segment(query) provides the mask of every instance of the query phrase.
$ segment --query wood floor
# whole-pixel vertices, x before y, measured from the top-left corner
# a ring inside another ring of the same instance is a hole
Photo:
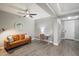
[[[5,56],[79,56],[79,42],[71,40],[63,40],[59,46],[54,46],[53,44],[49,44],[46,42],[41,42],[43,41],[40,42],[39,40],[36,40],[32,41],[32,43],[21,46],[13,49],[8,52],[7,53],[4,49],[0,50],[0,55]]]

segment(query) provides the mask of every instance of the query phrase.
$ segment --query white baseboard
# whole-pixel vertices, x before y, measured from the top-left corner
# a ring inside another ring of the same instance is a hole
[[[79,41],[79,39],[75,39],[75,41]]]
[[[71,39],[69,40],[79,41],[79,39]],[[66,40],[66,38],[62,38],[62,40]]]
[[[49,41],[49,43],[54,43],[51,41]]]
[[[61,42],[61,40],[56,41],[58,42],[53,42],[54,45],[58,46]]]
[[[53,42],[54,45],[58,46],[60,44],[58,43]]]

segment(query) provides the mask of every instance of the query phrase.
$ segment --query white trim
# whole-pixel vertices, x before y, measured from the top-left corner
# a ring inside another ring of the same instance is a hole
[[[55,16],[57,16],[57,15],[54,9],[52,9],[50,5],[48,4],[50,3],[46,3],[46,4]]]
[[[54,45],[58,46],[59,44],[60,43],[53,42]]]
[[[70,40],[79,41],[79,39],[68,39]],[[66,40],[68,38],[62,38],[62,40]]]
[[[61,13],[61,8],[59,3],[56,4],[58,8],[58,12]]]
[[[53,41],[48,41],[49,43],[53,43]]]
[[[79,41],[79,39],[75,39],[75,41]],[[73,40],[74,40],[74,39],[73,38]]]
[[[57,41],[59,42],[53,42],[54,45],[58,46],[60,44],[61,40]]]

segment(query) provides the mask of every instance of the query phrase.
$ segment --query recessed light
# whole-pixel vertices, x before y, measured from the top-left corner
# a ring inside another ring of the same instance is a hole
[[[78,18],[79,16],[75,16],[75,18]]]
[[[72,19],[77,19],[79,16],[73,16]]]
[[[68,17],[67,19],[72,19],[72,17]]]

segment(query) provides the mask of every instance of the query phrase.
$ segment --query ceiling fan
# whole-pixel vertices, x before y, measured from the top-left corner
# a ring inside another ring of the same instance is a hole
[[[29,17],[33,18],[34,15],[38,15],[34,13],[31,13],[29,9],[25,9],[25,10],[21,8],[14,6],[9,6],[15,9],[19,10],[21,11],[17,13],[24,15],[22,16],[25,17]]]
[[[34,15],[38,15],[34,13],[30,13],[30,10],[26,9],[26,10],[23,11],[25,12],[17,12],[24,15],[23,17],[29,17],[33,18]]]

